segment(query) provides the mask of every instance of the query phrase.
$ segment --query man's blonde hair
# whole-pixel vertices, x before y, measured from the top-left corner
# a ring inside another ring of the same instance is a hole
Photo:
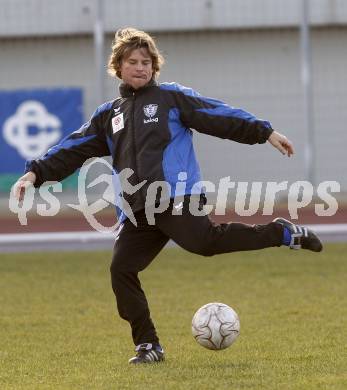
[[[115,37],[112,43],[112,52],[109,58],[108,67],[108,73],[114,77],[116,76],[121,79],[121,72],[120,70],[123,58],[127,58],[133,50],[141,48],[146,48],[152,60],[153,77],[157,77],[160,73],[160,69],[164,62],[164,59],[157,48],[154,40],[148,33],[132,28],[127,27],[119,30],[115,33]]]

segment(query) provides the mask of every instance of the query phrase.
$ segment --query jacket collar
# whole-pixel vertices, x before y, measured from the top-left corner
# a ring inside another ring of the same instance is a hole
[[[127,84],[123,83],[120,84],[119,89],[120,95],[123,97],[129,97],[133,95],[134,93],[138,94],[143,92],[149,88],[155,86],[159,85],[158,84],[155,79],[151,79],[147,84],[140,88],[139,89],[135,89],[131,86]]]

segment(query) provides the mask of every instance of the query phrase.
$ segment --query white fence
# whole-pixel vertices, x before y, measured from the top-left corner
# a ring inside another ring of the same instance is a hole
[[[12,234],[4,234],[0,235],[0,253],[15,252],[46,251],[67,250],[103,250],[112,249],[115,237],[115,233],[101,233],[93,231],[82,231],[78,232],[66,232],[44,233]],[[347,224],[315,224],[313,225],[305,225],[317,233],[323,242],[347,242]],[[170,241],[167,246],[175,246],[174,242]]]

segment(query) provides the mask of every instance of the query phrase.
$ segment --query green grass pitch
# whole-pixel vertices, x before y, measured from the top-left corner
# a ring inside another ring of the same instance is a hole
[[[262,251],[222,255],[211,258],[203,258],[176,248],[164,250],[156,260],[142,274],[142,282],[149,299],[152,315],[167,356],[166,362],[152,366],[131,367],[126,362],[134,353],[128,325],[115,314],[115,304],[109,277],[110,252],[97,252],[9,254],[0,254],[0,389],[7,389],[199,389],[347,389],[346,337],[347,323],[347,244],[329,244],[321,254],[277,248]],[[223,351],[209,351],[199,346],[191,335],[190,325],[193,314],[201,305],[215,301],[223,302],[234,308],[240,316],[241,332],[235,344]]]

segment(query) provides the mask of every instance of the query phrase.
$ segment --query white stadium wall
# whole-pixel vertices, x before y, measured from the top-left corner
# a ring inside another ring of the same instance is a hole
[[[105,61],[106,65],[113,29],[126,25],[133,25],[153,32],[167,61],[160,77],[161,81],[175,81],[194,88],[203,94],[221,99],[234,106],[242,107],[263,118],[270,120],[275,128],[292,139],[296,147],[296,155],[291,159],[286,159],[268,145],[245,146],[196,134],[195,143],[204,177],[217,183],[220,177],[230,176],[233,181],[305,180],[304,163],[304,149],[305,139],[303,100],[300,78],[299,15],[298,1],[263,1],[259,10],[259,1],[129,1],[105,1],[106,28]],[[62,86],[83,88],[85,118],[89,117],[97,105],[95,94],[96,72],[94,67],[93,30],[93,1],[45,1],[45,8],[37,9],[37,1],[5,0],[1,20],[8,16],[7,23],[0,23],[0,89],[10,89]],[[312,19],[314,26],[312,30],[315,141],[317,181],[336,180],[340,182],[343,190],[347,192],[347,155],[344,148],[347,143],[347,78],[346,74],[347,54],[347,1],[317,1],[312,8]],[[105,75],[105,100],[112,99],[117,93],[117,83]],[[114,2],[118,4],[118,10],[113,7]]]
[[[127,25],[134,25],[150,31],[204,30],[211,29],[285,27],[297,26],[300,22],[301,8],[301,0],[152,0],[17,0],[1,0],[0,27],[0,36],[12,36],[78,34],[89,33],[93,31],[93,22],[98,2],[103,2],[105,21],[105,30],[111,32],[116,27]],[[347,2],[343,0],[311,0],[311,24],[316,25],[342,25],[347,23]]]

